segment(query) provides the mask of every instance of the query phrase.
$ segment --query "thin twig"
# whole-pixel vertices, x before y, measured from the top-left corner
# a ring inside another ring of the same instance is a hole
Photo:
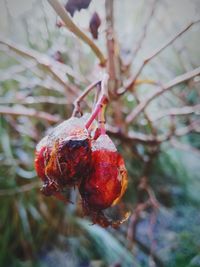
[[[159,84],[160,83],[156,81],[151,79],[140,79],[142,80],[138,79],[135,81],[135,85],[141,85],[145,84],[156,85],[158,86]]]
[[[173,137],[170,141],[170,144],[174,147],[181,150],[186,152],[193,153],[200,157],[200,153],[199,149],[191,146],[191,145],[184,143],[181,142],[174,138]]]
[[[156,210],[157,211],[160,205],[159,204],[151,187],[149,186],[148,179],[145,175],[140,178],[140,182],[138,186],[138,202],[134,211],[130,219],[128,228],[127,233],[127,239],[131,241],[133,240],[132,245],[133,246],[136,239],[136,228],[138,223],[141,216],[141,213],[148,209],[148,208],[152,208],[153,210],[150,215],[151,216],[153,211],[153,214]],[[144,193],[146,192],[148,196],[147,200],[144,200]],[[151,246],[149,255],[154,255],[153,251],[152,250],[152,246]]]
[[[146,38],[147,32],[148,29],[152,19],[154,18],[154,14],[156,9],[156,6],[158,2],[158,0],[154,0],[150,5],[150,11],[145,23],[145,25],[144,25],[142,33],[139,40],[137,41],[137,45],[132,53],[132,56],[131,63],[134,57],[135,58],[136,57],[138,53],[141,48],[145,38]]]
[[[175,136],[180,137],[194,131],[200,133],[200,120],[196,120],[192,122],[188,125],[184,127],[177,129],[176,130],[174,134]]]
[[[115,80],[116,75],[115,68],[115,59],[114,55],[115,51],[115,44],[113,28],[113,0],[106,0],[105,3],[106,21],[106,40],[107,44],[108,62],[107,61],[109,77],[111,80]]]
[[[76,116],[77,113],[81,113],[80,106],[80,104],[83,100],[91,91],[92,90],[99,84],[100,84],[101,80],[100,82],[99,80],[94,82],[86,88],[83,92],[74,102],[74,109],[72,115],[72,116]]]
[[[159,120],[165,117],[174,116],[179,116],[184,115],[195,114],[200,115],[200,104],[193,106],[186,106],[178,108],[170,108],[169,110],[165,111],[163,111],[153,118],[151,120],[154,122]]]
[[[115,95],[116,93],[116,89],[118,88],[119,76],[120,72],[119,61],[119,49],[117,49],[117,45],[114,30],[114,1],[112,0],[106,0],[105,3],[106,23],[106,40],[107,52],[108,56],[107,69],[109,76],[109,89],[110,93]]]
[[[66,99],[60,97],[46,96],[33,96],[35,97],[29,96],[28,97],[25,95],[22,97],[10,100],[6,100],[2,97],[0,97],[0,105],[16,104],[27,105],[37,104],[46,103],[58,105],[66,105]]]
[[[62,19],[65,24],[66,27],[79,38],[87,44],[89,45],[89,46],[99,59],[102,66],[104,66],[106,62],[106,59],[105,59],[103,54],[93,41],[83,32],[81,31],[79,27],[76,26],[64,8],[59,2],[58,0],[48,0],[48,1],[57,14]]]
[[[152,254],[151,248],[148,247],[146,243],[143,242],[137,238],[136,237],[135,242],[144,253],[148,255],[152,255],[151,256],[157,265],[159,267],[164,267],[165,265],[162,261],[160,257],[154,252]]]
[[[89,129],[90,126],[95,119],[102,108],[104,104],[107,104],[109,98],[108,97],[108,81],[109,77],[107,73],[105,73],[102,80],[101,81],[101,91],[98,102],[97,102],[93,111],[85,125],[86,129]]]
[[[73,77],[77,80],[82,82],[84,81],[83,77],[82,80],[80,74],[76,73],[71,67],[52,58],[48,56],[30,48],[27,48],[23,46],[12,42],[12,41],[0,36],[0,44],[4,45],[17,54],[21,55],[19,56],[27,57],[36,61],[37,64],[44,65],[49,65],[57,69],[63,73]]]
[[[163,136],[156,138],[155,137],[155,136],[150,134],[148,135],[143,133],[135,132],[130,132],[126,134],[123,132],[122,132],[120,128],[110,126],[107,122],[106,129],[107,129],[107,133],[112,137],[117,138],[124,142],[126,142],[130,144],[138,143],[151,145],[153,146],[158,143],[160,142],[160,138],[162,141],[164,138]]]
[[[130,240],[135,240],[136,227],[135,227],[139,218],[140,214],[141,216],[141,212],[142,212],[150,207],[151,207],[151,203],[149,199],[148,200],[142,203],[138,203],[133,213],[130,218],[129,223],[129,225],[127,231],[127,239]]]
[[[122,132],[120,128],[109,126],[111,125],[106,124],[107,131],[109,135],[119,139],[130,144],[140,143],[143,144],[147,144],[150,146],[154,146],[164,142],[168,141],[174,136],[180,137],[194,131],[195,132],[200,132],[200,123],[199,121],[195,121],[190,124],[186,126],[175,129],[172,131],[166,134],[161,134],[156,136],[151,134],[146,134],[138,132],[130,132],[126,133]]]
[[[147,112],[146,113],[146,109],[144,112],[144,116],[147,122],[152,133],[152,134],[156,136],[157,134],[157,130],[154,126],[152,120],[149,116]],[[137,103],[137,105],[141,102],[136,92],[134,91],[133,93],[135,97],[135,99]]]
[[[61,119],[59,116],[48,114],[50,113],[35,110],[35,109],[30,108],[26,108],[18,105],[19,106],[14,107],[10,107],[0,106],[0,114],[10,115],[19,116],[23,116],[34,117],[36,118],[45,120],[51,123],[56,123],[62,120]]]
[[[156,92],[152,94],[148,97],[142,102],[128,115],[126,119],[126,123],[128,123],[133,122],[140,113],[141,112],[143,111],[152,100],[164,93],[173,87],[190,79],[200,74],[200,67],[199,67],[195,69],[179,76],[168,82],[159,88]]]
[[[130,78],[124,86],[125,89],[122,92],[122,90],[120,87],[119,94],[124,94],[126,91],[131,90],[131,89],[135,83],[135,82],[141,73],[146,64],[148,63],[159,54],[166,48],[170,45],[178,38],[190,28],[194,25],[200,22],[200,20],[198,20],[193,22],[192,22],[180,31],[177,33],[165,43],[160,47],[154,51],[151,55],[144,60],[139,67],[138,70],[134,76]]]
[[[41,184],[37,181],[38,182],[33,182],[22,186],[11,189],[1,189],[0,192],[0,196],[12,196],[12,195],[24,193],[34,189],[35,188],[39,188]]]
[[[34,60],[39,64],[51,65],[55,65],[56,67],[69,75],[75,77],[73,78],[78,78],[78,74],[75,74],[72,68],[51,58],[45,54],[43,54],[37,51],[30,48],[27,48],[23,46],[12,42],[12,41],[0,36],[0,44],[7,46],[10,49],[21,56],[26,57],[27,57]]]
[[[12,42],[12,41],[2,38],[0,38],[0,44],[2,44],[21,56],[26,57],[27,57],[36,61],[40,66],[51,74],[56,81],[57,81],[65,88],[66,92],[70,91],[72,93],[76,95],[76,90],[68,84],[68,81],[65,76],[65,73],[60,71],[59,68],[61,69],[60,65],[67,67],[70,76],[72,73],[71,69],[66,66],[66,65],[59,63],[45,55],[33,50],[25,48]],[[66,68],[62,68],[65,69],[66,71]]]

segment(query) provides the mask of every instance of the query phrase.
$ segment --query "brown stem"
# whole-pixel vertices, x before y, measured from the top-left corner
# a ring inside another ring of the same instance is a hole
[[[170,140],[170,144],[174,147],[181,150],[189,153],[193,153],[197,155],[199,158],[200,156],[200,152],[198,148],[195,148],[188,144],[184,143],[183,143],[179,141],[175,138],[173,138]]]
[[[79,38],[87,44],[89,45],[89,46],[99,59],[102,66],[104,66],[106,62],[106,59],[105,59],[103,54],[93,41],[83,32],[81,31],[79,27],[76,26],[64,8],[59,2],[58,0],[48,0],[48,1],[57,14],[62,19],[65,24],[66,27]]]
[[[106,40],[107,50],[108,56],[107,69],[109,76],[109,89],[111,93],[112,94],[116,94],[116,90],[118,86],[119,76],[119,56],[117,53],[115,36],[114,31],[114,1],[112,0],[106,0],[105,2],[106,22]]]
[[[50,73],[56,81],[62,85],[65,89],[66,93],[70,92],[74,95],[77,95],[76,91],[73,87],[69,85],[64,73],[67,70],[69,75],[73,74],[73,71],[65,65],[54,61],[45,55],[45,56],[36,51],[22,47],[22,46],[14,44],[12,41],[1,38],[0,39],[0,44],[2,44],[21,56],[26,57],[27,57],[36,61],[42,68]],[[59,69],[63,69],[62,74]]]
[[[139,67],[138,70],[134,76],[129,79],[124,87],[126,88],[122,91],[120,88],[119,92],[120,94],[124,94],[126,91],[131,90],[137,79],[141,73],[146,64],[148,63],[159,54],[166,48],[170,45],[179,37],[195,24],[200,22],[200,20],[199,20],[192,22],[180,31],[177,33],[165,43],[160,47],[153,52],[150,56],[145,59]]]
[[[104,106],[104,104],[107,104],[108,100],[108,75],[106,74],[104,74],[104,76],[101,82],[101,94],[100,94],[98,102],[97,102],[93,111],[90,117],[86,123],[85,125],[86,129],[89,129],[90,126],[97,116],[101,110]]]
[[[127,239],[130,240],[135,240],[136,236],[136,227],[139,217],[141,213],[141,212],[145,210],[151,206],[151,204],[149,200],[145,201],[147,202],[142,203],[138,203],[133,213],[130,218],[129,225],[127,231]]]
[[[196,132],[200,132],[200,120],[197,120],[190,123],[190,124],[184,127],[176,129],[174,133],[175,136],[180,137],[194,131]]]
[[[107,124],[107,131],[109,135],[119,139],[130,144],[140,143],[143,144],[147,144],[151,146],[154,146],[163,142],[169,141],[173,136],[180,137],[194,131],[195,132],[200,132],[200,123],[199,121],[195,121],[190,124],[184,127],[176,129],[167,134],[161,134],[157,136],[155,136],[150,134],[146,134],[139,132],[130,132],[126,134],[119,129],[120,128],[113,127]]]
[[[100,130],[100,134],[102,135],[106,134],[105,123],[105,111],[107,103],[104,102],[101,107],[98,115],[98,127]]]
[[[41,186],[40,182],[36,181],[38,182],[34,182],[26,184],[20,187],[17,187],[13,189],[1,189],[0,192],[0,196],[11,196],[17,194],[25,193],[25,192],[33,190],[35,188],[39,188]]]
[[[21,115],[22,116],[34,117],[48,121],[51,123],[56,123],[62,120],[61,119],[59,116],[49,114],[49,113],[44,112],[35,110],[36,109],[26,108],[22,106],[12,107],[10,107],[0,106],[0,114],[10,115],[19,116]]]
[[[196,114],[200,115],[200,104],[193,106],[186,106],[178,108],[171,108],[168,110],[160,112],[158,115],[153,118],[152,119],[153,122],[157,121],[163,118],[169,116],[167,117],[172,116],[179,116],[183,115]]]
[[[83,100],[95,87],[101,83],[101,81],[97,80],[99,81],[96,81],[89,85],[83,92],[74,102],[74,109],[72,115],[73,117],[77,115],[79,113],[81,113],[80,104]]]
[[[108,64],[107,62],[108,68],[109,78],[114,81],[116,76],[115,67],[114,56],[115,50],[114,52],[115,46],[114,34],[113,29],[113,0],[106,0],[105,2],[106,20],[106,40],[107,44],[108,60]]]
[[[152,19],[155,17],[154,15],[156,8],[156,6],[158,2],[158,0],[153,0],[153,1],[150,6],[150,11],[145,23],[140,39],[137,41],[137,45],[132,54],[133,54],[133,56],[130,63],[131,63],[134,58],[136,58],[137,55],[141,48],[147,34],[148,29]]]
[[[23,98],[10,100],[6,100],[2,97],[0,97],[0,105],[11,104],[18,104],[27,105],[36,104],[47,103],[57,105],[66,105],[66,100],[63,98],[59,97],[47,96],[28,96],[24,95]]]
[[[149,255],[151,255],[151,256],[157,265],[159,267],[163,267],[165,266],[161,259],[159,257],[155,252],[153,253],[152,254],[151,247],[150,249],[147,245],[137,238],[136,237],[135,242],[140,248],[143,252]]]
[[[142,102],[127,116],[126,121],[128,123],[133,122],[140,113],[141,112],[143,111],[152,100],[164,93],[173,87],[190,79],[200,74],[200,67],[199,67],[195,69],[179,76],[168,82],[159,88],[156,92],[152,94],[148,97]]]
[[[144,111],[144,116],[147,122],[152,133],[152,134],[156,136],[157,134],[157,129],[155,128],[151,119],[146,111]],[[141,102],[136,92],[135,91],[133,92],[137,103],[138,104]]]

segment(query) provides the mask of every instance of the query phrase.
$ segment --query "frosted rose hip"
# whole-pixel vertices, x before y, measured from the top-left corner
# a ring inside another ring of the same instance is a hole
[[[46,180],[45,169],[46,162],[48,159],[50,155],[50,153],[48,153],[47,144],[47,136],[40,141],[36,147],[35,155],[35,159],[34,163],[35,165],[35,169],[37,174],[43,181]]]
[[[36,171],[38,175],[44,182],[42,191],[47,195],[53,194],[54,190],[55,192],[62,191],[66,185],[74,186],[79,183],[84,176],[84,175],[88,175],[90,169],[91,161],[91,142],[87,131],[84,127],[84,123],[85,119],[71,118],[54,128],[49,135],[48,135],[40,141],[36,148],[35,167]]]
[[[121,156],[117,151],[114,145],[110,139],[107,135],[101,135],[97,140],[93,142],[92,147],[92,168],[91,175],[81,182],[80,191],[83,201],[83,206],[86,210],[90,209],[95,210],[102,210],[116,204],[120,200],[126,189],[127,185],[127,173],[124,162]]]

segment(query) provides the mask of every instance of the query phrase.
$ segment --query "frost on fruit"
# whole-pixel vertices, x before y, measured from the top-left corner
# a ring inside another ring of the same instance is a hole
[[[90,169],[91,161],[91,142],[87,132],[84,126],[83,119],[73,118],[65,121],[53,129],[51,133],[43,139],[41,140],[36,149],[35,167],[38,175],[44,182],[43,188],[42,190],[44,194],[49,195],[53,194],[53,192],[60,192],[67,186],[73,186],[79,183],[82,178],[87,175]]]
[[[94,223],[99,223],[105,227],[114,224],[106,219],[102,211],[105,209],[118,203],[121,198],[126,190],[128,181],[127,177],[127,173],[124,162],[121,156],[117,151],[115,146],[111,140],[107,135],[101,135],[97,140],[92,143],[92,168],[90,176],[83,180],[80,186],[80,193],[82,197],[83,204],[83,208],[86,214],[91,216]],[[115,222],[115,223],[117,227],[117,223]]]
[[[90,168],[91,158],[91,142],[86,129],[84,127],[83,120],[76,118],[72,118],[57,126],[48,137],[48,146],[52,146],[52,150],[50,158],[46,166],[46,172],[47,176],[53,179],[56,177],[57,180],[61,186],[78,184],[80,179],[85,175],[87,175],[87,170],[91,169]]]
[[[64,194],[66,188],[73,186],[78,186],[82,201],[83,210],[85,215],[90,216],[93,222],[105,227],[109,226],[116,227],[129,217],[127,213],[121,221],[114,222],[105,217],[103,211],[106,209],[117,204],[122,197],[127,187],[127,171],[122,156],[118,153],[116,148],[109,136],[98,131],[98,135],[95,135],[96,129],[92,126],[89,131],[85,128],[86,116],[80,118],[71,118],[58,125],[45,137],[40,141],[36,148],[35,159],[35,168],[38,175],[43,182],[42,191],[44,195],[49,196],[54,195],[59,199],[66,202]]]

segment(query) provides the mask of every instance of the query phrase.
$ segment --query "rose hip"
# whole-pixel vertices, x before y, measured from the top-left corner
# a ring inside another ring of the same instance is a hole
[[[91,175],[84,179],[81,184],[79,190],[82,197],[83,208],[86,214],[92,216],[94,221],[99,223],[98,219],[102,221],[106,218],[104,216],[101,211],[118,203],[125,191],[127,186],[127,173],[124,162],[121,156],[117,151],[115,147],[110,138],[106,135],[101,135],[97,140],[93,142],[92,147],[92,166]],[[104,221],[104,226],[108,222]],[[99,214],[100,216],[96,215]]]
[[[90,169],[91,161],[91,142],[87,130],[84,128],[83,119],[72,118],[57,126],[51,133],[41,140],[36,149],[35,168],[38,175],[44,182],[43,191],[46,195],[55,192],[62,191],[66,185],[73,186],[79,184],[83,177],[87,176]]]

